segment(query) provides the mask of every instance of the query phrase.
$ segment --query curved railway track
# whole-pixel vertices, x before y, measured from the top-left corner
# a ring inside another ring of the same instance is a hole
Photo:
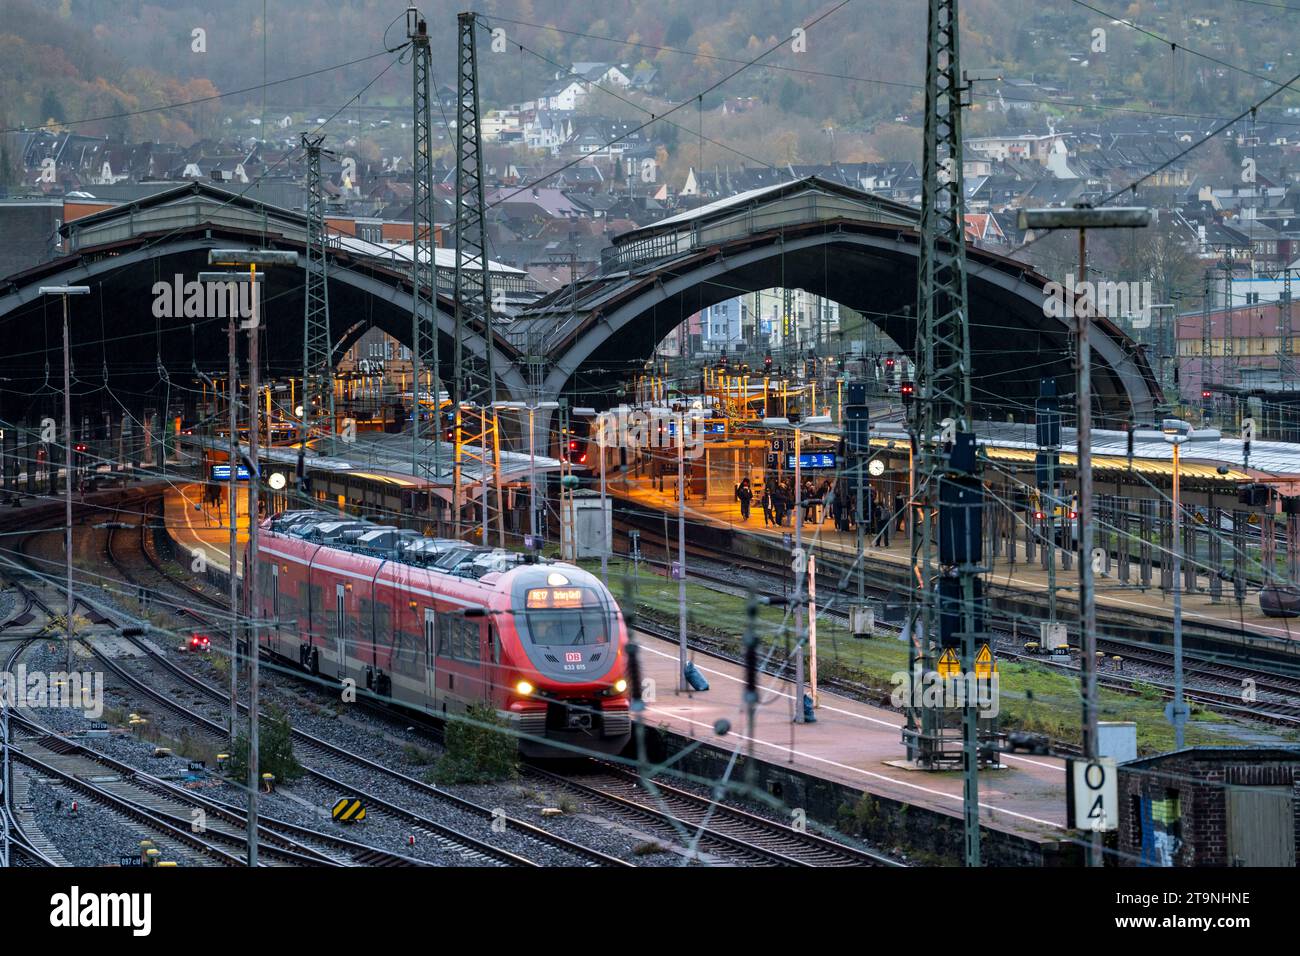
[[[490,809],[352,752],[298,728],[291,729],[295,741],[305,748],[303,756],[313,762],[304,768],[316,781],[363,799],[372,810],[378,810],[435,838],[461,844],[466,855],[505,865],[535,865],[531,860],[440,824],[336,776],[339,769],[359,770],[397,783],[421,796],[490,822],[502,817]],[[504,822],[512,832],[572,855],[581,865],[626,866],[627,862],[568,839],[523,820],[506,816]],[[228,705],[229,696],[155,651],[143,641],[128,637],[154,664],[179,681],[214,700]],[[154,571],[171,586],[183,588],[185,592],[219,608],[221,603],[168,573],[146,542],[147,522],[141,522],[141,548]],[[157,702],[223,739],[226,733],[225,728],[163,696],[155,698]],[[109,529],[106,550],[110,561],[129,581],[140,584],[114,547],[114,534],[124,529],[120,521]],[[191,607],[179,605],[186,615],[203,627],[211,627],[213,622]],[[108,660],[104,663],[145,694],[152,691]]]
[[[704,834],[709,846],[719,848],[720,855],[748,864],[760,863],[786,865],[898,865],[886,857],[860,850],[811,834],[800,834],[788,827],[732,807],[705,801],[688,792],[672,789],[674,803],[670,811],[639,807],[589,782],[570,786],[612,811],[625,815],[631,813],[644,820],[652,816],[666,835],[697,829],[701,815],[700,805],[708,804],[710,812],[726,822],[725,827]],[[225,603],[167,570],[152,546],[146,520],[141,527],[140,549],[153,570],[164,582],[214,609],[225,610]],[[428,794],[436,793],[439,799],[454,801],[459,808],[482,814],[490,811],[443,791],[353,754],[333,752],[329,756],[349,761],[367,771],[393,777]],[[567,779],[562,775],[530,765],[527,773],[555,781]],[[550,834],[520,820],[507,820],[511,828],[524,828],[536,834]],[[203,627],[211,624],[202,615],[187,605],[184,613]],[[304,744],[318,745],[324,742],[304,734]],[[115,554],[113,563],[126,574],[121,557]],[[607,865],[615,858],[606,857],[598,861]],[[126,531],[119,523],[113,531]]]
[[[429,818],[315,767],[305,767],[307,774],[319,783],[364,800],[372,811],[385,814],[409,826],[467,862],[512,866],[537,866],[534,861]],[[226,727],[179,703],[174,694],[164,692],[131,673],[116,660],[93,646],[88,649],[106,670],[137,693],[196,727],[215,740],[228,740]],[[138,638],[124,635],[156,669],[182,684],[201,692],[212,700],[229,704],[227,695],[179,667]],[[295,737],[339,764],[360,764],[388,775],[403,776],[296,729]],[[571,851],[592,863],[619,864],[623,862],[575,844]],[[552,846],[568,842],[559,837],[539,830]],[[404,778],[421,787],[429,787],[411,778]],[[483,814],[491,816],[491,810],[480,808]],[[44,602],[32,595],[38,606]],[[28,538],[43,532],[35,531]]]

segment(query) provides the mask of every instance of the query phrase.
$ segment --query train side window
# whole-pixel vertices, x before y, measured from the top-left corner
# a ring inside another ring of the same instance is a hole
[[[499,630],[493,625],[489,625],[489,639],[491,643],[491,659],[493,664],[500,664],[501,651]]]

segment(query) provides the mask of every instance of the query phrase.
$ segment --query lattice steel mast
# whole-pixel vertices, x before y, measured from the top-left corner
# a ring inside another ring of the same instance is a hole
[[[432,422],[433,456],[432,477],[437,478],[441,435],[439,404],[441,391],[436,316],[436,265],[434,255],[433,178],[431,99],[431,51],[426,22],[415,7],[407,9],[407,34],[411,41],[413,73],[413,170],[412,315],[412,475],[421,474],[421,377],[428,369],[434,412]]]
[[[916,501],[911,529],[912,566],[919,586],[912,607],[913,670],[934,675],[942,636],[940,585],[944,578],[958,581],[960,597],[944,608],[960,622],[962,674],[974,672],[975,631],[982,616],[976,613],[978,569],[970,555],[950,566],[939,568],[935,560],[938,541],[936,519],[942,484],[974,472],[969,326],[963,209],[961,116],[963,88],[960,81],[958,0],[929,0],[922,202],[918,272],[917,375],[913,425]],[[955,750],[949,711],[915,699],[915,682],[905,737],[911,759],[930,769],[961,760],[966,768],[965,801],[966,862],[975,866],[980,862],[975,709],[969,699],[962,713],[961,749]],[[955,449],[966,446],[970,465],[960,468],[938,439],[948,419]]]
[[[303,465],[305,442],[313,433],[327,437],[325,451],[332,455],[335,429],[332,365],[332,343],[330,325],[324,208],[320,157],[329,152],[322,148],[324,134],[314,137],[302,133],[301,144],[307,155],[307,240],[304,264],[305,290],[301,435],[298,472],[300,483],[305,473]]]
[[[488,542],[488,467],[496,459],[491,449],[499,442],[495,423],[496,382],[493,365],[494,324],[487,242],[477,54],[475,44],[476,13],[465,12],[458,14],[457,162],[456,173],[456,259],[453,291],[455,315],[454,373],[453,398],[456,416],[456,445],[454,486],[456,517],[460,520],[461,474],[465,460],[476,460],[480,466],[483,544]],[[470,347],[476,325],[484,345],[483,355],[476,355]],[[499,534],[504,537],[500,504],[500,485],[497,481],[497,506]],[[467,450],[471,444],[479,449],[477,455]]]

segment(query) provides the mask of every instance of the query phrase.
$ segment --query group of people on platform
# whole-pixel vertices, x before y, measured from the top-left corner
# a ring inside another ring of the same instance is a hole
[[[857,504],[855,491],[847,479],[824,478],[819,481],[811,477],[804,477],[800,493],[796,498],[793,476],[770,475],[764,483],[758,496],[765,526],[787,527],[796,507],[803,507],[803,523],[816,524],[831,520],[837,532],[853,530]],[[881,520],[868,520],[867,525],[872,534],[883,529],[877,525],[888,525],[886,515],[882,512],[877,494],[869,487],[864,490],[864,509],[866,514]],[[742,521],[748,521],[755,494],[750,478],[745,478],[735,487],[735,499],[739,502]],[[898,504],[901,511],[901,498]]]

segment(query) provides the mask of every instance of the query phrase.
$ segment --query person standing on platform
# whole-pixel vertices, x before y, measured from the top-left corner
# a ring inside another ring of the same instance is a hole
[[[760,502],[764,516],[764,525],[768,526],[776,523],[773,507],[772,480],[770,477],[765,478]]]
[[[744,478],[736,488],[735,495],[740,504],[740,509],[742,521],[748,521],[753,494],[750,484],[749,478]]]

